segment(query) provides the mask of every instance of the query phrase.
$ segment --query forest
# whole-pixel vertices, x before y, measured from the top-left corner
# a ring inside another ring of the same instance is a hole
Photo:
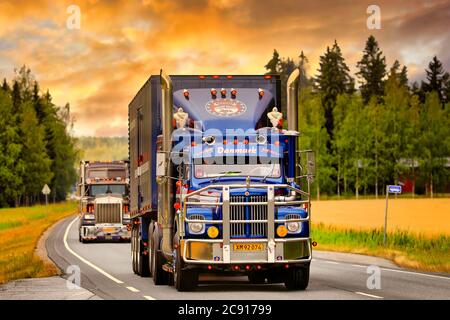
[[[15,78],[10,82],[4,79],[0,89],[0,207],[19,206],[27,206],[39,203],[42,199],[41,191],[44,185],[48,184],[52,190],[48,200],[53,202],[65,200],[69,190],[76,180],[76,173],[74,165],[78,158],[78,150],[71,132],[74,120],[70,112],[70,105],[67,104],[63,107],[56,106],[53,102],[49,91],[41,92],[39,84],[28,67],[24,66],[15,71]]]
[[[366,42],[354,76],[350,72],[340,47],[336,41],[321,55],[319,67],[314,76],[308,75],[308,59],[302,50],[299,56],[299,62],[295,63],[293,58],[281,58],[276,49],[265,67],[267,74],[281,74],[283,89],[290,73],[296,68],[300,68],[299,95],[299,125],[301,149],[313,149],[316,156],[316,174],[313,187],[315,199],[322,196],[360,196],[384,194],[387,184],[410,184],[410,193],[431,196],[449,192],[450,158],[450,76],[436,56],[424,68],[424,81],[411,83],[408,79],[408,69],[396,60],[389,68],[386,63],[386,58],[374,37],[370,36]]]

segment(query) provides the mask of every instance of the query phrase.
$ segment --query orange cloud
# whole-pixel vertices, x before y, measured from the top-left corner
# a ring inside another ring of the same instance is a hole
[[[88,0],[76,2],[81,8],[81,30],[66,29],[67,8],[73,1],[48,1],[16,0],[0,2],[0,76],[10,76],[14,68],[25,63],[33,70],[43,90],[50,89],[56,103],[61,104],[70,102],[76,118],[75,131],[77,135],[126,135],[128,103],[150,74],[158,72],[161,67],[173,74],[245,74],[257,74],[266,72],[263,67],[276,47],[283,56],[297,57],[303,49],[310,60],[310,76],[315,73],[320,55],[336,38],[353,73],[367,36],[374,33],[390,64],[396,59],[409,66],[411,79],[421,79],[426,64],[436,53],[450,70],[450,32],[448,26],[450,7],[449,1],[377,1],[381,9],[382,30],[368,30],[366,26],[367,8],[371,1],[313,1],[200,0],[184,1],[143,0],[139,1],[116,0],[112,1]]]

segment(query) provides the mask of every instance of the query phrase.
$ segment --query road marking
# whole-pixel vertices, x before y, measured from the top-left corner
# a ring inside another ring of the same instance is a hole
[[[354,292],[357,294],[365,296],[374,298],[379,299],[383,299],[383,297],[370,294],[362,292]]]
[[[429,277],[440,279],[450,280],[450,277],[441,276],[428,274],[424,273],[413,272],[409,271],[400,270],[385,268],[381,268],[381,270],[389,271],[394,272],[404,273],[407,274],[420,275],[424,276]]]
[[[141,291],[133,287],[129,286],[126,287],[126,288],[131,291],[134,292],[139,292]]]
[[[367,266],[355,264],[350,265],[356,267],[362,267],[363,268],[367,267]]]
[[[340,263],[334,261],[324,260],[325,263],[332,264],[336,264],[336,265]]]
[[[150,296],[142,296],[147,300],[156,300],[156,299]]]
[[[124,282],[114,277],[108,273],[92,263],[79,255],[72,250],[69,246],[67,242],[67,237],[70,229],[74,223],[78,218],[77,216],[68,226],[65,231],[65,232],[63,240],[65,248],[73,255],[86,264],[105,276],[111,280],[119,284],[123,284]]]

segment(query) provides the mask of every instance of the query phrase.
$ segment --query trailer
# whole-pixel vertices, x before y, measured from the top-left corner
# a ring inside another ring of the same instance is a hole
[[[298,150],[297,111],[297,99],[299,70],[295,70],[288,80],[287,124],[280,108],[281,94],[279,75],[222,75],[168,76],[161,71],[160,75],[152,75],[129,104],[129,126],[130,196],[132,268],[135,273],[144,277],[151,276],[156,285],[172,284],[181,292],[195,289],[200,273],[217,273],[246,274],[252,283],[273,283],[284,282],[288,289],[306,289],[309,279],[309,267],[312,256],[310,232],[310,207],[309,186],[314,172],[314,157],[311,151],[302,152]]]
[[[98,161],[80,161],[80,171],[78,187],[79,203],[78,211],[79,213],[79,241],[83,243],[96,240],[130,241],[130,236],[131,230],[129,208],[129,176],[128,161],[114,161],[110,162]]]

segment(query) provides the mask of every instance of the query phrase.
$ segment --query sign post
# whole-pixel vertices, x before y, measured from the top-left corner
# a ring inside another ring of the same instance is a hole
[[[51,190],[47,184],[45,184],[42,190],[42,192],[45,196],[46,205],[48,205],[48,194],[50,194]]]
[[[389,193],[400,194],[401,194],[402,191],[402,187],[401,186],[393,185],[387,185],[386,188],[386,203],[385,210],[384,229],[384,236],[383,241],[384,245],[386,245],[387,239],[387,225],[388,207],[388,199]]]

